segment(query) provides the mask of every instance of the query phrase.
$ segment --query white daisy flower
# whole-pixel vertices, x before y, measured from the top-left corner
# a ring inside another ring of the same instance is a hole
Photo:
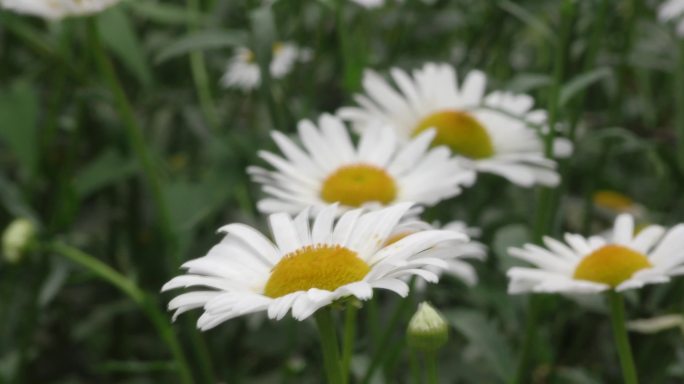
[[[113,5],[121,0],[0,0],[0,7],[20,13],[44,18],[52,20],[57,20],[71,16],[79,16],[92,14],[100,12]]]
[[[684,0],[670,0],[665,2],[659,7],[658,12],[658,17],[660,21],[664,22],[675,21],[676,25],[676,31],[678,36],[684,37]]]
[[[314,212],[331,203],[340,202],[344,210],[357,207],[387,205],[408,200],[423,205],[432,205],[459,194],[463,185],[470,185],[474,180],[474,172],[462,168],[459,160],[450,156],[449,149],[441,147],[428,149],[435,134],[433,130],[424,132],[406,143],[401,143],[392,127],[380,126],[363,132],[357,145],[353,143],[347,129],[341,120],[331,115],[323,115],[319,118],[318,127],[308,120],[301,121],[298,126],[299,136],[304,148],[295,144],[281,132],[273,131],[272,137],[285,157],[264,151],[258,154],[276,169],[272,171],[252,166],[247,169],[254,181],[261,184],[264,192],[271,196],[258,202],[259,210],[266,213],[283,212],[296,213],[308,206],[313,206]]]
[[[450,250],[437,247],[442,243],[460,240],[467,241],[467,235],[451,231],[428,230],[411,235],[387,247],[382,246],[401,218],[411,207],[411,203],[404,203],[366,213],[359,209],[346,212],[335,222],[338,208],[336,204],[327,206],[310,222],[310,214],[306,208],[293,219],[286,213],[272,214],[269,219],[274,242],[253,228],[242,224],[229,224],[219,230],[227,235],[203,257],[185,263],[186,274],[173,279],[163,286],[162,291],[185,287],[204,287],[199,290],[181,294],[169,303],[169,310],[175,310],[174,319],[181,313],[197,308],[203,308],[204,312],[198,321],[198,328],[207,330],[238,316],[265,311],[270,319],[281,319],[289,312],[298,320],[306,319],[318,310],[340,299],[351,296],[361,300],[371,299],[374,289],[388,289],[402,296],[407,296],[409,288],[403,280],[408,276],[419,276],[431,282],[438,282],[438,276],[424,268],[428,266],[447,267],[445,260]]]
[[[225,73],[221,79],[221,85],[227,88],[236,88],[246,91],[254,89],[260,85],[261,79],[260,69],[253,52],[247,48],[241,47],[236,50],[236,53],[230,61],[228,65]],[[281,79],[291,72],[294,65],[297,61],[308,61],[311,57],[311,50],[299,47],[295,44],[288,42],[274,44],[272,60],[270,64],[270,68],[271,76],[275,79]]]
[[[486,259],[486,245],[472,240],[467,242],[459,241],[444,243],[438,247],[450,248],[451,252],[451,257],[445,260],[448,265],[446,269],[441,269],[429,267],[426,268],[439,276],[443,273],[461,280],[466,284],[473,287],[478,282],[478,278],[475,269],[463,259],[471,259],[482,260]],[[400,240],[409,235],[423,231],[439,229],[446,231],[453,231],[457,233],[463,233],[471,238],[479,236],[481,232],[478,228],[468,227],[467,224],[461,221],[453,221],[442,226],[438,224],[430,224],[415,218],[406,218],[397,226],[388,239],[386,244],[389,245]]]
[[[574,234],[565,234],[566,244],[548,237],[544,238],[545,248],[528,243],[522,248],[510,248],[509,253],[513,256],[533,264],[533,268],[514,267],[508,271],[510,293],[538,292],[595,293],[612,289],[619,291],[641,287],[647,284],[668,282],[670,276],[684,274],[684,224],[680,224],[667,231],[663,227],[654,225],[646,227],[635,235],[634,218],[628,214],[622,214],[616,219],[612,233],[608,236],[595,236],[587,238]]]
[[[415,70],[411,75],[401,69],[393,68],[390,73],[395,85],[394,87],[374,71],[367,71],[362,82],[366,95],[356,95],[355,99],[359,106],[342,108],[338,113],[342,118],[352,122],[357,130],[364,131],[381,121],[396,127],[401,137],[407,139],[433,127],[438,131],[434,144],[447,146],[454,152],[464,157],[468,166],[475,170],[499,175],[518,185],[527,187],[537,184],[552,186],[559,184],[559,176],[555,170],[557,164],[544,156],[543,144],[537,131],[530,124],[543,128],[546,120],[546,112],[532,109],[534,100],[529,96],[496,91],[485,96],[486,76],[480,71],[470,71],[459,88],[455,71],[450,65],[429,63],[421,69]],[[572,147],[567,140],[557,139],[554,146],[555,154],[568,156]]]

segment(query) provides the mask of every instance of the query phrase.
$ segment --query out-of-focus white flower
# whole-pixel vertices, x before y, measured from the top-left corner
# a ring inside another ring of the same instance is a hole
[[[221,79],[221,83],[224,87],[241,89],[246,91],[254,89],[260,85],[261,79],[260,69],[253,52],[247,48],[242,47],[237,49],[235,54],[228,64],[226,71]],[[270,64],[270,68],[271,76],[275,79],[279,79],[284,77],[291,72],[294,65],[297,61],[303,62],[311,59],[312,53],[310,49],[300,47],[295,44],[288,42],[274,44],[272,60]]]
[[[20,13],[36,16],[52,20],[57,20],[71,16],[80,16],[98,13],[119,2],[121,0],[0,0],[0,7]]]
[[[510,279],[509,293],[568,293],[589,294],[612,290],[621,291],[643,287],[648,284],[664,283],[670,281],[670,277],[684,274],[684,224],[680,224],[668,230],[660,226],[654,225],[648,226],[635,234],[634,218],[626,213],[617,217],[611,236],[593,236],[588,238],[574,234],[565,234],[566,244],[549,237],[544,238],[545,248],[532,244],[527,244],[522,248],[512,248],[508,250],[512,256],[531,263],[535,267],[514,267],[507,272]]]
[[[608,190],[598,190],[593,194],[592,199],[595,206],[600,213],[605,214],[613,218],[622,213],[628,213],[638,218],[644,218],[646,211],[644,207],[625,195],[616,191]]]
[[[384,5],[384,0],[352,0],[353,2],[358,4],[366,8],[376,8],[380,7]]]
[[[670,0],[665,2],[659,7],[658,14],[658,18],[663,22],[676,21],[676,29],[677,33],[680,37],[684,37],[684,0]]]
[[[392,83],[372,71],[366,71],[363,80],[364,93],[354,96],[358,106],[341,108],[338,113],[342,118],[352,122],[357,130],[362,131],[378,125],[378,121],[393,126],[402,138],[407,139],[431,128],[437,132],[433,145],[444,145],[463,158],[465,165],[478,172],[497,174],[520,186],[528,187],[538,184],[555,187],[560,181],[555,160],[545,157],[543,144],[538,130],[544,131],[546,122],[546,111],[533,109],[534,102],[531,96],[498,91],[485,95],[486,75],[479,71],[470,71],[459,86],[456,70],[448,64],[428,63],[411,73],[394,67],[390,72]],[[554,154],[559,157],[569,156],[573,147],[568,140],[559,138],[554,141]]]
[[[680,331],[684,333],[684,316],[676,314],[665,315],[647,319],[640,319],[629,321],[627,325],[629,330],[641,333],[650,334],[656,333],[674,328],[679,328]]]
[[[16,263],[20,260],[36,233],[36,229],[33,223],[27,219],[21,218],[13,221],[5,230],[2,237],[2,249],[5,259],[10,263]]]
[[[459,279],[469,286],[473,286],[478,283],[478,278],[475,269],[468,263],[463,260],[468,259],[485,260],[486,256],[486,246],[476,241],[471,240],[467,242],[460,241],[456,242],[445,243],[440,246],[450,255],[444,259],[449,264],[447,268],[427,268],[433,272],[439,274],[443,273]],[[438,224],[430,224],[409,215],[395,229],[388,239],[387,244],[391,244],[411,234],[426,230],[433,230],[438,229],[460,233],[464,233],[471,238],[480,236],[480,228],[468,227],[466,223],[459,221],[454,221],[441,226]],[[416,287],[420,289],[424,288],[424,284],[419,281]]]

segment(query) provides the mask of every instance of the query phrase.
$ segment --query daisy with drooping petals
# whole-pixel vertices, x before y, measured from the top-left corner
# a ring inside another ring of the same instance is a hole
[[[269,318],[279,320],[289,312],[298,320],[306,319],[320,309],[337,300],[350,296],[362,300],[369,300],[377,288],[391,290],[402,296],[407,296],[408,286],[402,279],[415,275],[432,282],[439,280],[437,275],[425,269],[426,266],[446,267],[447,252],[436,247],[446,242],[467,240],[467,235],[453,231],[429,230],[410,235],[389,246],[383,247],[384,243],[411,206],[409,202],[367,213],[360,209],[345,212],[336,222],[337,204],[324,207],[311,223],[307,208],[293,219],[286,213],[272,214],[269,219],[274,242],[251,227],[240,224],[231,224],[219,229],[227,236],[204,257],[192,260],[184,264],[187,274],[174,278],[163,287],[163,291],[185,287],[204,287],[199,290],[179,295],[169,303],[169,309],[176,311],[174,316],[196,308],[203,308],[204,312],[198,321],[198,327],[205,331],[229,319],[252,313],[266,311]]]
[[[679,37],[684,37],[684,0],[670,0],[665,2],[659,7],[658,12],[658,18],[663,22],[676,21],[676,32]]]
[[[586,238],[573,234],[565,234],[566,244],[548,237],[544,239],[546,249],[529,243],[522,248],[510,248],[509,254],[532,264],[536,267],[525,268],[515,267],[508,271],[510,293],[534,292],[539,293],[596,293],[608,290],[621,291],[641,287],[647,284],[668,282],[670,276],[684,274],[684,224],[680,224],[667,231],[662,227],[653,225],[644,228],[635,235],[634,218],[626,213],[617,217],[611,235]]]
[[[474,172],[462,168],[460,160],[451,156],[449,149],[442,147],[428,149],[436,133],[432,130],[426,131],[406,143],[401,143],[392,127],[380,126],[364,131],[357,146],[352,142],[349,132],[341,120],[330,115],[324,115],[319,118],[318,127],[308,120],[300,122],[298,129],[303,148],[301,148],[280,132],[274,131],[272,137],[285,157],[263,151],[259,155],[276,169],[271,171],[258,167],[249,167],[248,171],[254,180],[262,185],[263,191],[270,196],[257,203],[259,210],[266,213],[281,212],[295,213],[310,205],[314,212],[331,203],[340,202],[343,210],[365,206],[383,206],[405,201],[409,201],[424,205],[432,205],[459,194],[463,185],[470,185],[474,180]]]
[[[442,269],[432,268],[428,267],[429,270],[439,275],[443,273],[454,277],[462,281],[467,285],[472,286],[476,284],[478,279],[475,269],[470,264],[465,262],[464,259],[469,259],[484,260],[486,257],[486,246],[476,241],[470,241],[466,242],[460,241],[445,243],[439,246],[448,250],[450,257],[444,260],[448,263],[448,268]],[[438,229],[448,231],[453,231],[459,233],[464,233],[471,238],[479,236],[480,232],[479,228],[468,227],[466,223],[459,221],[454,221],[441,226],[437,225],[433,225],[415,218],[403,219],[395,229],[388,239],[386,244],[391,244],[411,234],[417,233],[422,231]]]
[[[4,8],[18,13],[27,14],[53,20],[58,20],[70,16],[80,16],[98,13],[119,2],[121,0],[0,0],[0,8]]]
[[[225,73],[221,79],[221,85],[227,88],[234,88],[248,91],[257,88],[261,82],[261,76],[260,69],[253,52],[249,48],[242,47],[237,49],[236,53],[230,61],[228,65]],[[274,44],[272,60],[270,64],[270,74],[275,79],[281,79],[291,72],[296,62],[301,61],[308,61],[311,57],[311,51],[288,42]]]
[[[529,96],[496,91],[485,96],[486,76],[480,71],[470,71],[459,88],[455,70],[450,65],[429,63],[410,74],[396,67],[390,71],[395,87],[373,71],[366,71],[362,84],[366,94],[354,96],[359,106],[339,109],[339,116],[353,123],[356,129],[363,131],[376,127],[378,121],[393,125],[405,140],[431,128],[437,129],[434,145],[445,145],[466,159],[465,164],[475,170],[499,175],[518,185],[527,187],[537,184],[552,186],[559,184],[555,161],[545,157],[542,141],[537,130],[533,129],[530,125],[544,126],[547,113],[533,109],[533,99]],[[572,148],[567,140],[559,139],[554,142],[554,153],[559,156],[568,156]]]

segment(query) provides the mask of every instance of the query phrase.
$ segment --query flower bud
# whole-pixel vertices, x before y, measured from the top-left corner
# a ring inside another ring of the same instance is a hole
[[[409,346],[415,349],[427,352],[435,351],[441,348],[448,340],[448,326],[442,315],[426,302],[423,302],[410,320],[407,333],[407,341]]]
[[[20,261],[31,241],[32,241],[36,231],[34,224],[29,220],[24,218],[20,218],[14,220],[5,230],[2,237],[2,249],[5,260],[10,263],[16,263]]]

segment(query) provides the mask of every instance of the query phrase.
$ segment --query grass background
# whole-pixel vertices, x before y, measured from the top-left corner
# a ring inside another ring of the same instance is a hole
[[[451,278],[412,297],[392,322],[401,299],[382,293],[361,311],[353,368],[358,382],[375,352],[384,357],[376,382],[408,382],[407,353],[403,346],[403,330],[419,300],[429,299],[453,325],[450,344],[440,353],[442,382],[475,383],[507,382],[514,374],[524,336],[528,298],[507,296],[504,271],[513,264],[504,249],[544,234],[591,233],[608,228],[612,214],[596,208],[590,199],[595,191],[609,189],[626,194],[646,208],[641,220],[671,225],[684,219],[684,128],[684,88],[684,44],[656,19],[657,1],[633,0],[543,1],[473,0],[392,2],[378,10],[366,10],[348,1],[277,1],[271,8],[256,1],[129,1],[91,18],[72,18],[56,24],[0,10],[0,228],[18,217],[29,217],[40,229],[41,245],[15,263],[0,261],[0,383],[161,383],[180,381],[177,356],[171,353],[169,329],[176,334],[196,383],[318,383],[323,376],[317,337],[311,323],[287,319],[277,323],[254,317],[233,320],[203,335],[193,330],[196,313],[186,315],[172,328],[151,325],[150,318],[167,324],[171,317],[158,315],[172,295],[157,293],[183,260],[201,256],[218,240],[215,229],[234,220],[264,228],[264,221],[253,206],[261,193],[245,177],[245,166],[259,163],[256,150],[274,147],[267,134],[273,129],[294,133],[295,121],[345,106],[359,87],[363,69],[415,68],[430,60],[452,63],[460,73],[479,68],[489,75],[489,87],[533,94],[538,107],[552,110],[576,145],[574,156],[560,165],[565,182],[555,190],[525,190],[488,175],[461,196],[426,212],[427,219],[445,221],[460,219],[483,229],[482,242],[489,247],[489,260],[476,264],[482,282],[472,289]],[[542,297],[528,383],[618,383],[620,375],[604,303],[599,298],[577,299]],[[218,80],[235,46],[251,46],[264,66],[273,41],[294,41],[313,50],[314,57],[283,80],[268,81],[252,94],[218,88]],[[644,383],[674,383],[684,381],[682,335],[671,331],[655,335],[632,335],[636,360]],[[682,312],[683,282],[670,283],[629,293],[629,318]],[[83,250],[122,275],[128,296],[102,278],[102,273],[75,264],[54,247],[56,240]],[[121,118],[118,100],[100,69],[96,35],[111,59],[131,104],[135,125]]]

